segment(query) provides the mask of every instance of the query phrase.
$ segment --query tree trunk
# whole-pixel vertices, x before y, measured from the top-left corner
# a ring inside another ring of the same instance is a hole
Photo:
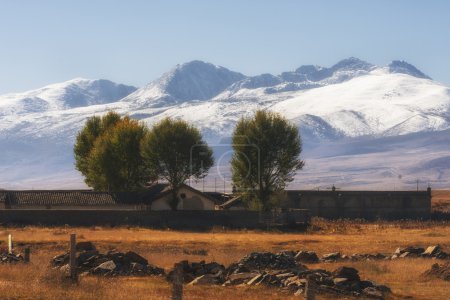
[[[179,201],[178,196],[178,188],[173,187],[172,189],[172,193],[171,193],[172,198],[170,200],[170,205],[172,210],[175,211],[177,210],[178,202]]]

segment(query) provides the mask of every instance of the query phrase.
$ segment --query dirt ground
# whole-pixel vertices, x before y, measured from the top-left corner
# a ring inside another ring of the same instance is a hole
[[[219,228],[206,232],[187,232],[167,230],[155,230],[133,227],[110,228],[106,227],[79,228],[61,227],[27,227],[17,228],[0,227],[0,247],[6,247],[7,234],[12,234],[18,250],[31,246],[31,264],[0,265],[0,299],[170,299],[170,286],[163,278],[147,277],[111,278],[83,277],[78,285],[73,286],[62,279],[59,273],[49,267],[49,262],[52,257],[68,250],[69,233],[76,233],[79,241],[92,240],[101,251],[115,248],[121,251],[133,250],[144,256],[153,264],[169,270],[175,262],[186,259],[190,261],[214,261],[227,265],[254,251],[307,250],[315,251],[320,255],[331,252],[339,251],[344,254],[363,253],[393,253],[397,247],[412,245],[425,247],[429,245],[439,244],[450,253],[450,222],[380,222],[370,223],[359,221],[327,221],[316,218],[307,232],[299,232],[227,231]],[[332,270],[341,265],[352,266],[358,269],[362,278],[372,280],[390,286],[393,292],[393,299],[447,299],[450,294],[450,283],[439,279],[424,278],[421,274],[432,266],[435,260],[418,258],[401,260],[313,264],[310,268],[321,268]],[[185,299],[295,299],[294,297],[275,289],[263,287],[188,287],[184,290]],[[336,296],[322,296],[317,299],[334,299]]]

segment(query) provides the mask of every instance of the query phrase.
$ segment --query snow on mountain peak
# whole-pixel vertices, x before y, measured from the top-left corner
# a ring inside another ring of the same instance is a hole
[[[0,115],[22,114],[27,113],[43,112],[49,110],[61,110],[79,107],[115,102],[135,91],[135,87],[115,83],[108,80],[95,80],[80,78],[76,78],[65,82],[48,85],[42,88],[21,93],[12,93],[4,95],[0,95]]]
[[[234,83],[245,78],[243,74],[231,71],[223,67],[197,60],[177,65],[177,66],[154,81],[122,100],[137,104],[141,107],[158,107],[169,104],[179,103],[192,100],[204,100],[212,98]]]
[[[393,60],[388,66],[390,74],[391,73],[401,73],[409,75],[420,78],[428,79],[432,79],[431,78],[419,70],[414,66],[404,61],[397,60]]]

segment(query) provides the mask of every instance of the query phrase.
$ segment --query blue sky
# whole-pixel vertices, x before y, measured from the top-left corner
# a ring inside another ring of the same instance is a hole
[[[354,56],[376,64],[384,65],[395,59],[406,60],[436,80],[450,85],[450,1],[416,1],[412,0],[364,1],[294,1],[264,1],[260,0],[194,1],[108,1],[92,0],[64,1],[0,0],[0,93],[28,90],[52,83],[68,80],[75,77],[104,78],[123,83],[142,86],[177,64],[196,59],[208,61],[248,75],[267,73],[277,74],[283,71],[292,70],[303,64],[316,64],[329,66],[341,59]]]

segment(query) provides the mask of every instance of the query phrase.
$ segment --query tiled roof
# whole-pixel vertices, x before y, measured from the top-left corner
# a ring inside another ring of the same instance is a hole
[[[4,191],[0,191],[0,203],[11,206],[105,206],[149,204],[160,197],[169,194],[171,189],[169,185],[164,183],[156,183],[139,192],[125,192],[119,193],[97,192],[86,190],[52,190]],[[204,195],[217,204],[219,204],[217,200],[208,195]],[[199,193],[202,193],[186,185],[184,187]]]
[[[19,206],[97,206],[120,205],[128,205],[149,203],[161,194],[167,186],[154,186],[145,191],[132,193],[119,193],[97,192],[85,190],[38,191],[4,191],[0,192],[0,202],[4,202],[6,205]]]

